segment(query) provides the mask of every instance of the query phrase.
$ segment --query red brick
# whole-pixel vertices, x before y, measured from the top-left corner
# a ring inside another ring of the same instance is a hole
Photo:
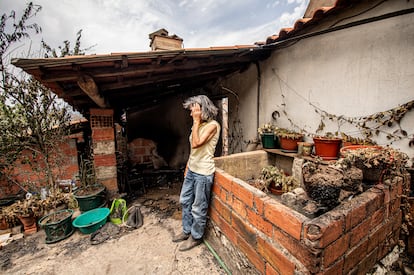
[[[305,237],[314,243],[315,247],[320,248],[324,248],[336,240],[344,233],[345,221],[344,217],[338,212],[331,211],[313,220],[305,225]]]
[[[115,138],[114,128],[95,128],[93,129],[92,130],[92,139],[95,144],[98,141],[113,141]]]
[[[270,200],[270,198],[268,196],[264,197],[260,197],[254,196],[253,201],[253,207],[259,215],[264,215],[264,203],[266,200]]]
[[[117,193],[118,189],[117,180],[116,178],[112,178],[110,179],[100,180],[101,184],[103,184],[109,192],[110,191],[116,191]]]
[[[101,116],[113,116],[114,112],[113,109],[108,109],[94,108],[90,108],[89,111],[90,111],[90,115]]]
[[[358,274],[367,274],[372,268],[375,265],[377,256],[377,250],[375,250],[370,253],[362,260],[358,266]]]
[[[362,259],[364,259],[367,254],[368,240],[368,239],[361,243],[357,246],[353,247],[345,256],[344,270],[343,270],[345,274],[348,274],[350,270],[354,268]]]
[[[398,185],[398,184],[396,185],[391,185],[389,186],[390,194],[390,201],[392,201],[397,198],[398,198],[398,191],[399,193],[398,188],[399,190]]]
[[[268,275],[280,275],[280,273],[273,268],[269,263],[265,263],[267,264],[265,266],[266,270],[265,274]]]
[[[248,243],[241,238],[237,238],[237,244],[239,248],[248,259],[262,275],[265,271],[265,262],[263,258],[259,255],[255,249],[255,247],[253,247]]]
[[[132,149],[130,149],[131,154],[135,155],[136,156],[141,156],[148,155],[147,152],[147,148],[143,147],[136,147]]]
[[[385,208],[380,208],[371,215],[370,220],[370,225],[371,229],[375,228],[379,225],[383,223],[386,218],[385,213]]]
[[[253,207],[253,195],[251,191],[240,183],[242,181],[234,177],[232,185],[232,190],[231,190],[234,196],[236,197],[246,205],[251,208]]]
[[[149,139],[141,139],[141,144],[143,147],[150,148],[150,152],[152,149],[153,148],[157,147],[156,146],[156,144],[154,143],[155,142]]]
[[[264,210],[265,218],[273,224],[286,232],[295,238],[300,240],[303,222],[305,218],[302,216],[296,215],[296,212],[292,211],[289,207],[283,205],[273,200],[269,200],[264,202]]]
[[[403,178],[399,178],[396,185],[397,185],[398,191],[397,189],[397,194],[398,196],[396,197],[400,197],[403,193],[403,189],[406,187],[404,187],[405,179]]]
[[[222,172],[216,171],[215,176],[215,183],[219,185],[228,191],[231,191],[232,189],[232,182],[234,177],[225,172]]]
[[[238,199],[234,197],[233,196],[230,206],[233,210],[233,212],[237,213],[239,215],[244,219],[246,218],[247,214],[246,206],[243,202]]]
[[[217,211],[214,207],[209,207],[208,211],[208,215],[209,215],[211,221],[215,223],[220,229],[221,227],[221,219],[222,219],[218,212]]]
[[[250,210],[247,210],[247,218],[250,223],[260,231],[267,235],[267,236],[272,237],[272,224],[264,220],[262,216],[257,214],[254,212]]]
[[[79,172],[79,169],[77,165],[68,165],[68,166],[64,168],[62,172],[61,179],[74,179]]]
[[[392,231],[396,231],[400,229],[402,221],[402,213],[401,209],[392,216],[390,218],[391,221],[393,226]]]
[[[219,197],[220,195],[220,193],[221,189],[219,185],[215,184],[213,184],[212,187],[211,191],[213,196],[215,195]]]
[[[224,234],[230,241],[232,243],[236,245],[237,243],[237,238],[238,234],[235,230],[231,225],[221,218],[219,218],[220,220],[220,228]]]
[[[381,243],[385,241],[386,236],[391,228],[391,224],[390,223],[386,224],[386,225],[375,228],[369,235],[369,241],[367,250],[370,251],[371,251],[377,247]]]
[[[107,155],[95,155],[94,158],[94,164],[96,167],[101,166],[116,166],[116,158],[115,154],[109,154]]]
[[[363,239],[368,236],[368,234],[371,228],[371,219],[368,219],[366,220],[357,226],[353,229],[352,230],[350,234],[351,234],[350,247],[353,247],[359,243]]]
[[[283,247],[288,250],[290,254],[297,259],[300,259],[302,263],[311,273],[315,273],[319,271],[319,268],[321,260],[322,250],[320,249],[311,248],[299,241],[290,236],[286,233],[280,230],[274,229],[273,234],[273,240]]]
[[[231,212],[229,208],[222,203],[219,199],[215,198],[213,198],[211,204],[212,207],[216,209],[219,215],[228,222],[230,223],[231,221]]]
[[[331,264],[341,258],[349,248],[350,239],[350,235],[349,233],[345,235],[344,235],[326,248],[323,253],[323,266],[326,267],[330,266]]]
[[[221,188],[220,193],[220,197],[219,195],[220,200],[224,203],[231,204],[232,199],[230,195],[225,189]]]
[[[400,210],[401,203],[401,199],[399,198],[392,200],[389,205],[389,211],[390,215],[394,215],[396,213]]]
[[[377,250],[377,261],[380,260],[387,255],[391,251],[395,244],[394,240],[393,239],[393,235],[392,233],[388,233],[385,238],[386,240],[378,245]]]
[[[382,184],[379,184],[374,187],[370,189],[363,193],[363,197],[364,195],[368,201],[367,208],[367,215],[369,215],[381,207],[385,204],[388,204],[390,199],[388,186],[386,186]],[[378,192],[381,191],[383,192]]]
[[[258,236],[257,243],[257,250],[260,255],[280,274],[294,274],[295,264],[291,261],[279,250],[275,247],[264,240]]]
[[[337,274],[344,274],[343,271],[344,263],[344,259],[341,259],[333,265],[328,268],[324,268],[319,274],[324,274],[328,275]]]
[[[359,197],[358,197],[348,202],[351,209],[351,211],[346,217],[347,221],[349,218],[349,227],[348,224],[348,220],[347,222],[346,231],[347,231],[354,227],[366,218],[366,202],[365,202]]]
[[[253,228],[250,227],[245,221],[245,219],[242,219],[235,215],[233,215],[231,219],[232,219],[232,223],[231,224],[234,229],[238,232],[243,239],[253,246],[257,245],[256,244],[256,233]]]

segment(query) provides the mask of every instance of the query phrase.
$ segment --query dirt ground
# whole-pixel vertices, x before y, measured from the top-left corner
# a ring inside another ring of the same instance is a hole
[[[218,261],[205,243],[185,252],[178,251],[179,244],[171,242],[173,235],[181,230],[181,213],[178,201],[181,183],[177,182],[168,186],[147,188],[145,194],[134,195],[126,198],[129,207],[133,205],[139,205],[143,218],[143,226],[137,229],[113,226],[118,232],[114,232],[110,238],[98,244],[93,244],[89,235],[84,234],[77,230],[68,238],[53,244],[45,244],[45,232],[41,229],[36,233],[14,241],[0,249],[0,274],[80,274],[179,274],[227,274],[226,269],[220,265]],[[401,274],[414,274],[413,259],[397,249],[391,253],[375,267],[371,275]]]
[[[0,274],[137,274],[226,274],[225,269],[220,266],[218,261],[204,243],[189,251],[183,252],[178,251],[179,244],[171,242],[173,235],[181,230],[181,214],[178,201],[179,197],[180,182],[168,187],[158,187],[147,189],[146,193],[132,199],[128,205],[139,204],[143,219],[143,226],[137,229],[133,229],[126,227],[120,227],[120,232],[99,244],[92,244],[90,235],[86,235],[77,230],[68,238],[53,244],[45,244],[45,232],[41,230],[34,234],[12,242],[1,249],[0,254]]]

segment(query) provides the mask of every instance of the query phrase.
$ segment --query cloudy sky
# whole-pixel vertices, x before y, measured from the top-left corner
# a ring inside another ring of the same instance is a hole
[[[82,29],[82,48],[96,45],[87,53],[105,54],[113,52],[127,52],[150,51],[148,34],[162,28],[168,29],[170,35],[175,34],[184,39],[184,47],[190,48],[250,44],[260,41],[265,41],[267,37],[276,33],[283,27],[292,27],[295,21],[303,16],[309,0],[140,0],[32,0],[36,4],[42,6],[42,11],[32,20],[42,26],[42,33],[32,38],[32,50],[39,49],[41,37],[54,49],[61,45],[64,40],[68,40],[74,43],[77,31]],[[12,10],[20,13],[26,5],[27,1],[23,0],[0,0],[0,8],[1,14],[8,13]],[[14,55],[23,53],[16,51]]]

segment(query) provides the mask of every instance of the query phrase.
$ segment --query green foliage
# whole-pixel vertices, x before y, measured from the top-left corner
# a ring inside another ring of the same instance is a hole
[[[27,22],[33,17],[41,10],[41,6],[35,5],[31,2],[29,2],[26,7],[21,18],[17,20],[15,11],[11,11],[10,14],[2,14],[0,21],[0,54],[1,58],[0,62],[0,69],[3,73],[3,79],[6,73],[4,64],[6,53],[9,49],[11,45],[24,39],[29,37],[29,31],[33,31],[37,34],[41,32],[40,26],[35,23],[31,24]]]
[[[86,51],[87,51],[93,48],[95,46],[91,46],[82,50],[81,45],[82,29],[78,31],[76,36],[75,45],[73,49],[70,48],[70,41],[68,40],[63,41],[63,46],[58,46],[58,51],[49,45],[42,39],[41,43],[42,47],[45,51],[44,56],[46,58],[56,58],[68,56],[81,55],[85,55]]]
[[[13,165],[17,160],[21,160],[30,165],[33,171],[44,176],[44,185],[53,188],[58,176],[58,172],[63,160],[62,154],[59,150],[60,144],[68,133],[70,117],[69,110],[58,100],[56,95],[33,78],[26,75],[15,76],[6,62],[7,52],[13,44],[21,41],[29,36],[29,31],[40,32],[41,28],[35,23],[31,24],[27,22],[42,8],[29,3],[23,13],[22,17],[17,20],[15,10],[8,15],[3,14],[0,23],[0,54],[2,74],[0,89],[0,175],[17,184],[11,175]],[[29,151],[29,155],[22,154]]]

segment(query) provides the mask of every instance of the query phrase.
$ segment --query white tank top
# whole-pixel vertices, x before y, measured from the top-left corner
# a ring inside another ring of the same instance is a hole
[[[207,142],[203,145],[197,148],[191,148],[188,165],[188,168],[193,172],[204,175],[212,175],[215,171],[215,164],[213,159],[215,151],[216,146],[220,135],[220,125],[216,120],[211,120],[211,121],[201,124],[199,128],[199,137],[203,134],[208,125],[215,124],[217,128],[215,135]],[[191,145],[192,134],[190,134],[189,140]]]

